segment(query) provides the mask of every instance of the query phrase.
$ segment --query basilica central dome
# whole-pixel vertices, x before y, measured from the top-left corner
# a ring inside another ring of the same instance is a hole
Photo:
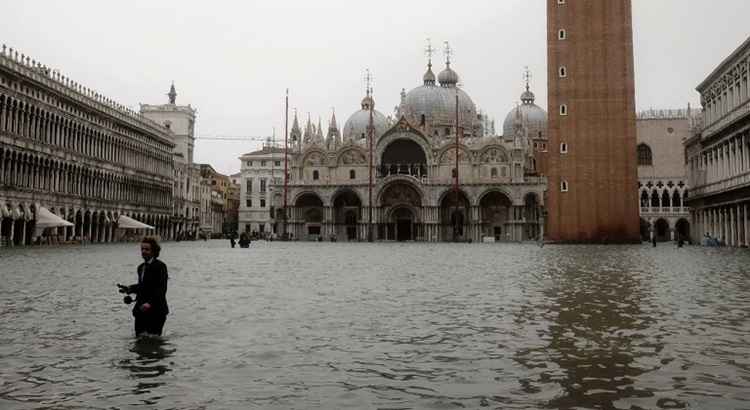
[[[417,87],[402,95],[402,99],[399,111],[412,125],[422,130],[426,135],[439,137],[453,134],[455,130],[456,106],[456,97],[458,97],[459,124],[463,129],[464,136],[474,134],[474,126],[477,116],[476,106],[467,93],[458,87],[459,76],[450,66],[450,62],[446,63],[446,67],[438,76],[439,86],[435,84],[435,76],[432,71],[432,65],[430,61],[427,72],[423,75],[423,85]]]

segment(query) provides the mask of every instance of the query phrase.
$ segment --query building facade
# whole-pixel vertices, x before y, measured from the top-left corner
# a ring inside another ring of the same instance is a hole
[[[38,210],[43,207],[76,226],[66,228],[51,228],[41,234],[62,241],[72,240],[98,242],[118,240],[118,217],[125,215],[155,227],[157,234],[168,238],[171,231],[173,164],[172,152],[174,145],[172,132],[140,114],[50,69],[29,57],[3,45],[0,55],[0,245],[7,246],[31,244],[39,235],[34,226]]]
[[[320,126],[315,127],[308,121],[303,133],[295,114],[290,136],[291,146],[289,175],[287,219],[281,230],[297,239],[351,241],[365,240],[466,241],[510,241],[535,240],[543,236],[544,219],[543,214],[546,180],[535,168],[534,140],[539,134],[531,134],[531,117],[519,108],[513,110],[507,136],[490,135],[485,128],[487,120],[481,116],[469,95],[458,86],[459,77],[446,55],[446,67],[435,77],[430,61],[421,85],[408,92],[402,91],[395,121],[391,121],[375,109],[375,101],[368,90],[357,111],[350,116],[340,131],[333,116],[325,137]],[[278,209],[282,195],[274,195],[274,204]],[[528,90],[525,99],[533,103],[533,94]]]
[[[183,106],[176,104],[177,93],[173,83],[168,94],[169,100],[167,104],[152,105],[146,104],[140,104],[140,114],[170,130],[174,138],[173,163],[173,178],[174,182],[172,203],[173,207],[171,218],[173,229],[169,237],[194,238],[198,235],[200,224],[199,214],[200,204],[200,172],[196,172],[193,167],[195,118],[196,110],[189,105]]]
[[[243,155],[239,158],[241,162],[239,183],[240,189],[240,199],[237,232],[247,232],[262,237],[269,235],[279,235],[280,231],[278,223],[283,219],[283,214],[277,219],[276,210],[283,209],[283,198],[284,150],[272,144],[266,144],[260,149]]]
[[[561,242],[639,242],[637,185],[636,146],[632,21],[630,0],[589,1],[585,0],[547,0],[548,33],[549,141],[548,173],[549,179],[549,240]]]
[[[682,240],[690,240],[690,208],[686,205],[690,188],[683,146],[684,142],[692,136],[699,121],[699,112],[688,109],[652,110],[639,112],[637,116],[637,151],[640,221],[641,239],[648,242],[654,238],[658,241]]]
[[[720,64],[697,88],[701,98],[703,125],[700,131],[685,143],[689,175],[689,183],[693,187],[687,201],[691,209],[693,224],[696,228],[691,232],[694,241],[702,240],[706,234],[731,246],[750,246],[750,234],[748,212],[750,201],[750,84],[748,80],[750,67],[750,39],[748,39]]]
[[[233,233],[237,223],[236,215],[237,211],[237,189],[232,182],[231,178],[218,172],[210,164],[198,164],[202,178],[211,190],[211,195],[210,224],[202,223],[202,225],[211,225],[210,234],[214,237],[219,237]]]

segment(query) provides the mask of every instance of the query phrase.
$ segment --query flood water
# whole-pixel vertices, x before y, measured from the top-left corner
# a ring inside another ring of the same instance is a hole
[[[522,244],[423,244],[253,243],[250,249],[230,249],[228,241],[166,243],[162,255],[170,274],[168,297],[171,311],[163,340],[134,341],[130,308],[123,303],[114,283],[134,283],[139,255],[137,244],[0,250],[0,409],[62,408],[237,409],[449,409],[460,408],[535,409],[750,409],[750,250],[661,246],[539,246]]]

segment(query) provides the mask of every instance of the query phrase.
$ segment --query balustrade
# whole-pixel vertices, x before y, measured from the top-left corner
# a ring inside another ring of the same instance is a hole
[[[426,165],[418,163],[416,164],[410,164],[400,163],[398,164],[382,164],[376,168],[378,178],[383,178],[392,175],[408,175],[420,179],[428,174]]]

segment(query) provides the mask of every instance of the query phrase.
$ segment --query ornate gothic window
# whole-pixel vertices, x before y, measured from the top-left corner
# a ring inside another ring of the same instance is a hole
[[[649,146],[645,144],[639,144],[637,148],[637,157],[639,166],[652,166],[653,164],[652,152]]]

